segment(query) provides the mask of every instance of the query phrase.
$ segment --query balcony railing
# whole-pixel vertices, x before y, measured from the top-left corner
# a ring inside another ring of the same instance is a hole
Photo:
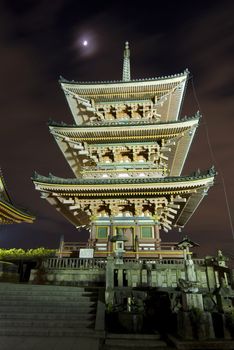
[[[93,248],[97,252],[104,253],[108,251],[108,242],[103,241],[99,240],[98,242],[92,241],[94,242],[64,242],[60,248],[57,253],[58,256],[63,257],[71,255],[73,253],[77,253],[83,248]],[[133,252],[137,250],[140,253],[158,251],[178,251],[177,242],[161,242],[158,244],[153,240],[143,240],[141,239],[138,244],[138,249],[131,245],[125,244],[125,252]],[[181,256],[183,253],[181,250]]]

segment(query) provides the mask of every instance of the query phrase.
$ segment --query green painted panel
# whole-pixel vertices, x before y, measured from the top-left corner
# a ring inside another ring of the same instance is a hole
[[[108,232],[108,227],[103,226],[101,227],[97,227],[97,237],[100,238],[107,238]]]
[[[152,226],[142,226],[141,229],[141,237],[144,238],[152,238]]]

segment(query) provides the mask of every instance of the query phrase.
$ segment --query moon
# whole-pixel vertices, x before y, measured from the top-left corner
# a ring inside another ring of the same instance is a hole
[[[83,41],[83,46],[87,46],[88,45],[88,41],[86,40]]]

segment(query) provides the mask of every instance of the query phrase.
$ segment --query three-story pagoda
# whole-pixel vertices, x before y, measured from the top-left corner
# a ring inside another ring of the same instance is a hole
[[[180,176],[200,118],[199,113],[190,118],[179,119],[180,112],[188,78],[188,71],[172,76],[150,79],[132,80],[130,73],[130,52],[128,43],[126,43],[124,53],[123,76],[121,81],[80,83],[61,79],[60,82],[73,116],[75,124],[67,125],[51,122],[49,128],[72,170],[75,178],[65,179],[51,175],[47,177],[36,174],[33,179],[36,189],[40,191],[42,196],[72,223],[78,228],[85,227],[90,229],[89,246],[94,247],[95,256],[108,256],[116,249],[115,235],[122,233],[126,257],[181,257],[181,252],[172,245],[161,240],[161,231],[167,232],[172,229],[184,227],[209,189],[213,185],[215,173],[212,169],[203,174],[198,172],[193,176]]]

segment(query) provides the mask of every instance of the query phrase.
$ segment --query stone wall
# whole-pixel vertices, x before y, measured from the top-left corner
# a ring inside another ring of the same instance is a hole
[[[18,268],[15,264],[8,262],[0,261],[0,282],[19,282],[19,277]]]
[[[93,270],[75,269],[77,270],[71,269],[55,269],[46,271],[35,270],[31,270],[31,273],[29,283],[36,283],[40,284],[41,283],[49,284],[68,285],[93,286],[97,285],[97,286],[105,284],[105,270]]]
[[[142,286],[166,288],[176,288],[180,280],[186,280],[186,268],[183,260],[179,259],[158,260],[147,262],[136,260],[132,261],[128,260],[119,265],[113,257],[108,257],[106,261],[95,259],[56,259],[49,264],[45,262],[40,269],[31,271],[30,279],[30,283],[72,284],[77,285],[106,285],[107,288],[122,287],[128,287],[132,288]],[[205,266],[203,262],[195,262],[194,267],[198,289],[208,289],[213,290],[219,286],[219,277],[216,270],[213,266]]]
[[[172,288],[176,288],[180,279],[186,280],[186,271],[183,263],[165,264],[154,264],[146,263],[148,264],[134,262],[134,263],[117,264],[110,258],[108,258],[106,278],[107,280],[107,287],[113,288],[114,287],[131,287],[146,286],[151,287]],[[213,269],[207,270],[205,266],[200,265],[196,265],[195,268],[198,284],[198,288],[208,288],[209,285],[211,289],[215,288],[215,282]]]

